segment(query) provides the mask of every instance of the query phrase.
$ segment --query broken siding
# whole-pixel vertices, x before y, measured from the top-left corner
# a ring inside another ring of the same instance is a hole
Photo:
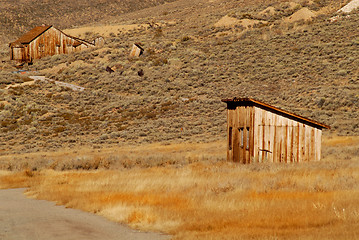
[[[131,57],[139,57],[141,54],[142,56],[142,54],[144,50],[142,47],[137,44],[133,44],[130,54]]]
[[[92,44],[94,44],[96,46],[103,46],[105,42],[103,37],[99,37],[95,38],[92,42]]]

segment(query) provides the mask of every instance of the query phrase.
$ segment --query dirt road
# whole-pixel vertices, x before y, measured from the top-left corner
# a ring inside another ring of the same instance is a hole
[[[0,190],[0,239],[3,240],[56,240],[80,240],[84,239],[89,240],[123,240],[121,239],[132,240],[169,239],[169,236],[152,233],[144,233],[135,231],[127,227],[107,220],[99,216],[73,209],[67,209],[62,206],[57,206],[52,202],[40,200],[27,199],[23,194],[25,189],[10,189],[6,190]]]

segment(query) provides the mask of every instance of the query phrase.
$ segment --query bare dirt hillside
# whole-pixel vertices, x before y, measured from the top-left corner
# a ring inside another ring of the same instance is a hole
[[[225,105],[219,100],[231,97],[252,97],[330,125],[332,129],[324,134],[355,135],[359,133],[358,97],[359,79],[358,60],[359,32],[357,26],[359,19],[358,11],[351,12],[350,16],[340,15],[338,21],[330,22],[330,18],[337,15],[336,11],[343,5],[335,1],[300,1],[292,2],[258,1],[182,0],[117,16],[109,16],[107,21],[111,22],[111,26],[136,24],[140,26],[129,31],[113,28],[106,38],[106,43],[103,47],[74,54],[49,57],[35,62],[27,68],[34,72],[29,75],[44,75],[49,78],[85,87],[85,91],[81,92],[62,87],[50,82],[25,85],[5,90],[6,85],[30,81],[25,75],[11,73],[16,70],[9,61],[1,64],[0,131],[2,153],[42,151],[67,147],[85,146],[99,148],[117,145],[162,142],[170,143],[215,141],[225,139],[225,128],[226,124]],[[139,58],[128,58],[132,43],[139,43],[146,51]],[[81,37],[90,38],[98,33],[88,32]],[[117,70],[112,73],[106,72],[106,66]],[[217,24],[226,16],[224,25]]]

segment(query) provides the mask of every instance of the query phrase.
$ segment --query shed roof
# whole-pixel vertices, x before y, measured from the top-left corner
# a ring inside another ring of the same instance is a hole
[[[39,26],[35,27],[28,32],[23,35],[18,39],[14,42],[10,44],[17,44],[19,43],[24,44],[28,44],[29,43],[37,37],[47,30],[53,26],[51,25],[41,25],[43,26]]]
[[[85,44],[86,46],[91,45],[95,46],[94,45],[94,44],[88,41],[72,36],[69,35],[65,33],[60,30],[58,31],[60,31],[65,35],[77,41],[74,43],[74,47],[76,47],[82,44]]]
[[[223,102],[227,103],[227,106],[255,106],[284,116],[303,123],[313,126],[317,128],[324,129],[322,128],[330,129],[330,126],[323,124],[313,120],[307,118],[287,111],[270,105],[254,99],[250,98],[235,98],[231,99],[222,99],[222,103]]]

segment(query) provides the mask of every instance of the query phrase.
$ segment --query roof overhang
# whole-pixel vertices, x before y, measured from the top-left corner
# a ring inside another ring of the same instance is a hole
[[[28,44],[31,42],[39,36],[53,26],[51,25],[43,25],[35,27],[26,33],[24,34],[18,39],[14,42],[9,44],[18,43],[24,44]]]
[[[14,48],[24,48],[24,45],[22,43],[18,42],[13,42],[9,44],[9,47]]]
[[[282,115],[286,117],[305,124],[312,126],[316,128],[323,129],[323,128],[330,129],[330,126],[318,122],[302,116],[295,114],[279,108],[270,105],[251,98],[235,98],[231,99],[223,99],[220,101],[227,103],[227,108],[230,109],[234,109],[238,106],[255,106],[266,110],[274,113]]]

